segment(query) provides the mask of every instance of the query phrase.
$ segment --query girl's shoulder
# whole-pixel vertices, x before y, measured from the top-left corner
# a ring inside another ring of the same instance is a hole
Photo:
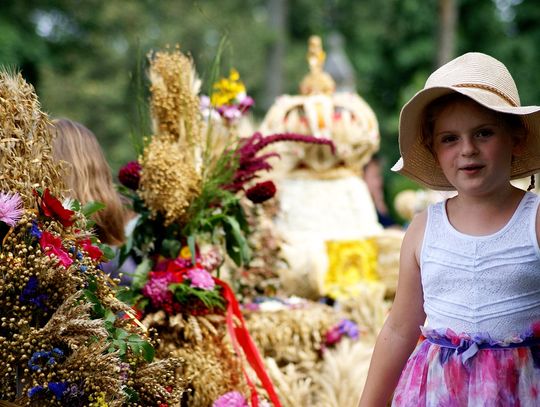
[[[403,247],[409,250],[413,251],[419,265],[420,262],[420,255],[426,227],[427,223],[428,215],[428,207],[415,215],[409,225],[405,234]]]

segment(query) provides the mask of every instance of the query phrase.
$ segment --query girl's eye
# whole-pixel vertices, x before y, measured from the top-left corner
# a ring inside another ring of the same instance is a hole
[[[489,136],[493,135],[493,131],[490,129],[480,129],[476,134],[477,137],[482,138],[491,137]]]
[[[451,143],[457,140],[457,136],[453,135],[443,135],[441,138],[441,143]]]

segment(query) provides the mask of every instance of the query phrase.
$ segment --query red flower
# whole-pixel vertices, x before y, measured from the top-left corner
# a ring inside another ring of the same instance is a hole
[[[246,191],[246,195],[248,199],[249,199],[254,203],[258,204],[266,201],[274,196],[276,192],[276,188],[275,184],[271,181],[267,181],[258,183]]]
[[[51,195],[49,189],[45,189],[45,190],[41,198],[41,209],[45,216],[52,217],[58,220],[64,227],[68,227],[72,225],[74,221],[72,218],[74,214],[74,211],[65,209],[60,201]]]
[[[99,260],[103,257],[103,253],[99,247],[92,245],[91,240],[88,238],[80,241],[79,243],[83,249],[85,251],[86,251],[90,258],[94,260]]]
[[[43,251],[49,256],[53,255],[57,257],[60,263],[67,269],[73,262],[72,258],[70,258],[68,254],[64,249],[62,245],[62,240],[59,238],[46,231],[43,231],[40,240],[40,245]]]
[[[118,178],[121,184],[133,190],[137,190],[139,187],[140,175],[142,168],[138,161],[130,161],[120,169],[118,174]]]

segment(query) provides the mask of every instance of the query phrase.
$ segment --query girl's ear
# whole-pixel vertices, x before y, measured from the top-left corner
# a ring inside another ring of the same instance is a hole
[[[512,149],[512,155],[517,157],[522,155],[525,151],[526,147],[526,144],[527,134],[520,134],[520,135],[513,137],[513,141],[514,145]]]

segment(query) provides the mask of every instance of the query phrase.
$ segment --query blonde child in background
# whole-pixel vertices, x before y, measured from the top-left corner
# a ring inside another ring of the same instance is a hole
[[[505,66],[496,59],[481,53],[467,53],[442,66],[429,77],[423,88],[401,110],[399,140],[401,158],[393,169],[431,189],[457,191],[457,195],[432,205],[414,217],[406,233],[401,250],[399,281],[394,303],[376,343],[360,407],[386,406],[391,397],[393,406],[540,406],[540,299],[539,196],[511,185],[509,180],[532,175],[540,170],[540,106],[521,106],[515,83]]]
[[[71,191],[71,197],[84,204],[94,201],[103,203],[105,207],[92,215],[92,219],[95,223],[94,229],[100,241],[113,247],[120,247],[125,241],[125,226],[129,219],[129,214],[122,202],[120,196],[115,189],[110,168],[96,137],[89,129],[77,122],[66,119],[57,119],[52,122],[56,135],[53,140],[53,156],[56,160],[68,162],[70,167],[66,184]],[[115,275],[116,262],[112,261],[105,265],[106,271]]]

